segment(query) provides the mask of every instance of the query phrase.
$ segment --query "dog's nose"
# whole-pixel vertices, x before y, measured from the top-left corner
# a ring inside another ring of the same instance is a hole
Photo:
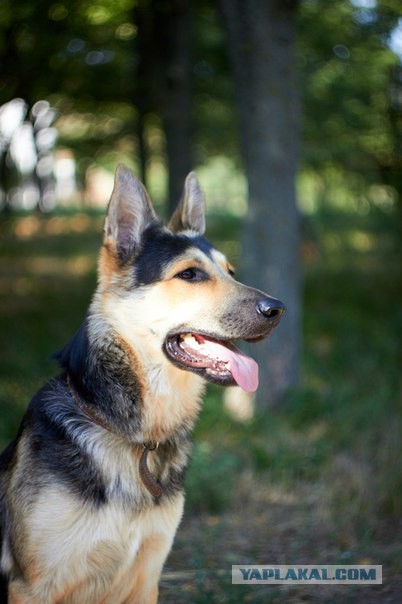
[[[282,315],[285,313],[286,309],[285,305],[280,301],[274,298],[267,297],[258,301],[256,308],[257,308],[257,312],[270,321],[279,321]]]

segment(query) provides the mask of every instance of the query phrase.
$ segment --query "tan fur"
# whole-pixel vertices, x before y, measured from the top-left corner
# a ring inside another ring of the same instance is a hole
[[[15,581],[10,584],[9,604],[108,604],[149,604],[157,600],[157,585],[163,564],[172,544],[174,536],[182,515],[184,498],[181,494],[139,514],[134,510],[130,516],[121,507],[110,504],[95,512],[91,504],[86,506],[68,491],[58,487],[48,486],[33,505],[22,501],[20,524],[20,534],[23,538],[19,548],[21,565],[26,569],[24,583]],[[138,462],[143,448],[128,444],[118,436],[104,431],[100,427],[85,435],[81,444],[99,460],[105,477],[109,482],[118,474],[123,488],[135,494],[140,482]],[[19,444],[21,473],[25,464],[24,441],[23,437]],[[17,466],[14,476],[15,481],[19,481],[20,471]],[[152,451],[149,457],[149,468],[153,469]],[[77,549],[77,541],[83,544]]]
[[[103,245],[100,251],[98,263],[98,278],[100,285],[103,289],[110,289],[113,284],[113,278],[116,273],[118,268],[117,257],[115,251],[111,246]]]
[[[133,291],[127,295],[121,296],[115,281],[112,289],[100,280],[98,292],[91,307],[92,316],[105,316],[124,342],[133,359],[137,375],[143,383],[144,429],[141,435],[144,441],[157,442],[165,440],[183,421],[191,427],[198,415],[205,382],[195,374],[176,368],[167,358],[162,349],[164,339],[170,330],[182,326],[190,331],[196,319],[197,331],[220,331],[219,322],[215,321],[216,309],[222,307],[222,302],[229,303],[239,295],[239,288],[243,287],[228,274],[228,262],[223,254],[214,250],[213,261],[197,249],[193,249],[166,268],[164,279],[151,287]],[[208,271],[210,279],[196,287],[174,277],[177,273],[195,265]],[[109,266],[105,248],[102,257],[103,267]],[[137,354],[137,349],[141,351],[140,359]]]
[[[147,604],[153,601],[163,563],[171,547],[174,535],[182,515],[183,496],[179,495],[172,501],[166,501],[160,506],[130,517],[119,509],[109,506],[96,512],[90,509],[83,513],[82,505],[66,491],[49,487],[38,501],[26,521],[30,525],[32,537],[25,543],[24,555],[29,578],[29,594],[24,586],[14,582],[10,594],[10,604],[96,604],[103,602],[110,604],[118,604],[125,602],[132,604]],[[53,502],[54,515],[44,517],[42,513],[43,505]],[[81,547],[77,549],[76,544],[80,534],[84,536]],[[34,572],[30,561],[36,559]],[[39,564],[40,572],[36,572]]]

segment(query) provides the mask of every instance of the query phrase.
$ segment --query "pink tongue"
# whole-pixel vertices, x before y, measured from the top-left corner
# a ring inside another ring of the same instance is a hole
[[[248,392],[255,392],[258,386],[258,364],[251,358],[247,356],[237,349],[231,349],[215,341],[203,338],[201,345],[207,352],[208,356],[226,362],[230,362],[230,370],[236,383],[244,390]]]

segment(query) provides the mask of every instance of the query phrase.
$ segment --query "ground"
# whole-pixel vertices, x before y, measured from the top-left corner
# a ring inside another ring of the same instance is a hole
[[[402,522],[397,526],[385,527],[374,543],[363,546],[357,542],[353,532],[335,527],[325,510],[319,487],[308,483],[296,483],[294,487],[282,492],[276,486],[257,478],[247,471],[237,477],[232,491],[229,509],[223,514],[186,515],[179,530],[177,538],[162,577],[160,595],[162,604],[253,603],[280,603],[295,604],[307,602],[333,603],[339,602],[363,604],[396,603],[401,601],[402,571],[396,560],[400,554],[400,543],[395,543],[395,533],[402,535]],[[231,564],[238,564],[348,564],[374,564],[383,563],[383,585],[357,587],[344,585],[334,586],[303,585],[294,587],[259,585],[247,586],[231,584]]]

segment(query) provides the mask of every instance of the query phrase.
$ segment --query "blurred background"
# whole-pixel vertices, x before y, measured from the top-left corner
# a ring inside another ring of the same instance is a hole
[[[208,238],[226,253],[243,280],[285,301],[289,311],[272,338],[248,351],[259,361],[261,387],[253,401],[236,389],[209,389],[196,433],[193,460],[188,474],[186,512],[161,583],[161,602],[399,602],[402,585],[402,466],[401,461],[402,419],[402,9],[399,0],[249,0],[71,0],[67,2],[1,0],[0,11],[0,447],[14,436],[28,401],[39,386],[58,370],[48,356],[66,343],[82,321],[96,282],[96,263],[105,208],[111,192],[115,165],[122,160],[144,181],[160,214],[166,218],[179,200],[185,175],[195,167],[208,201]],[[384,585],[374,587],[231,586],[231,564],[249,564],[383,564]]]

